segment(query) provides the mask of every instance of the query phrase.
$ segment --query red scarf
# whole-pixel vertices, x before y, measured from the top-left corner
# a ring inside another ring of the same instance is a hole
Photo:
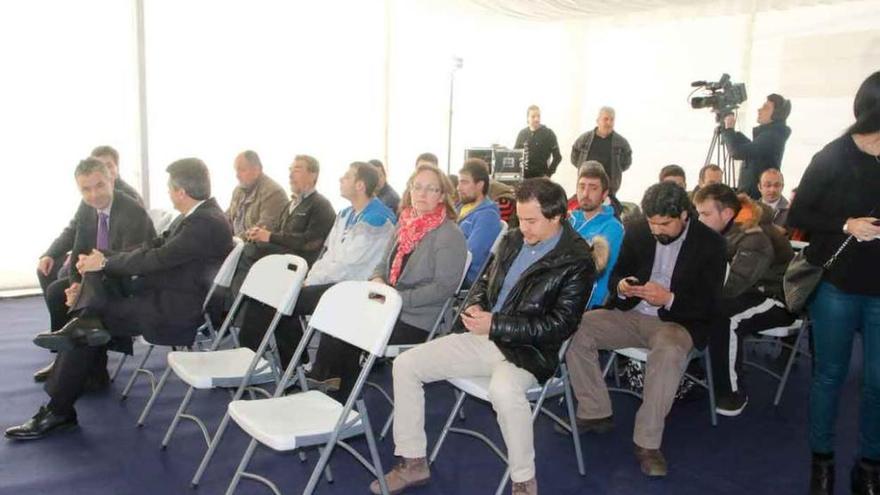
[[[399,219],[399,226],[396,252],[391,264],[389,279],[389,285],[395,286],[401,274],[404,258],[415,250],[422,238],[443,223],[447,216],[445,205],[441,202],[431,212],[416,216],[413,207],[404,208]]]

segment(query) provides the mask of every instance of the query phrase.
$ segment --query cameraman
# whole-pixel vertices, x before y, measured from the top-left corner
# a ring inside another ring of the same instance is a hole
[[[738,190],[747,194],[754,200],[760,199],[761,195],[758,189],[759,179],[764,170],[771,168],[781,169],[781,163],[785,144],[791,133],[791,129],[784,123],[791,112],[791,102],[780,95],[775,93],[769,95],[758,111],[757,121],[759,125],[753,129],[753,140],[749,140],[745,135],[734,130],[736,118],[733,114],[725,115],[723,137],[731,156],[735,159],[743,161],[739,175]]]

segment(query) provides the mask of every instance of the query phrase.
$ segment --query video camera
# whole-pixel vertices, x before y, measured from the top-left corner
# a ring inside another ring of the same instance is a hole
[[[747,95],[746,88],[744,83],[731,83],[729,74],[724,73],[718,82],[696,81],[690,84],[692,87],[696,87],[708,92],[707,94],[691,98],[690,103],[693,109],[709,108],[715,113],[718,120],[731,113],[742,103],[747,100]]]

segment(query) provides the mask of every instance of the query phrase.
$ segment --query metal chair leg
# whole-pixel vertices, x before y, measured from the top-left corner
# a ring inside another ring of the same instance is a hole
[[[131,376],[121,395],[121,400],[123,401],[127,399],[128,394],[137,378],[139,371],[144,368],[146,362],[153,350],[155,346],[150,345],[145,352],[141,360],[133,371]]]
[[[466,393],[456,390],[457,397],[453,408],[449,415],[438,439],[428,459],[429,464],[433,464],[446,437],[458,413],[461,408],[466,397]]]
[[[138,420],[137,425],[140,427],[144,425],[146,419],[159,395],[163,389],[172,371],[170,366],[166,366],[166,368],[162,375],[158,384],[153,391]]]
[[[366,407],[362,398],[357,401],[357,408],[362,418],[365,428],[365,433],[374,469],[377,475],[377,480],[383,495],[389,495],[389,491],[387,485],[379,454]]]
[[[110,377],[110,381],[111,383],[115,381],[119,374],[127,358],[127,354],[122,354],[119,361],[116,366]]]
[[[783,374],[777,387],[773,402],[774,406],[778,406],[779,404],[792,368],[794,363],[797,358],[806,328],[806,322],[804,322],[801,327],[794,343],[791,347],[791,352],[787,361]]]
[[[191,400],[194,390],[193,386],[189,386],[187,391],[170,425],[169,426],[163,439],[161,445],[162,450],[166,449],[175,430],[180,420]]]
[[[209,447],[202,460],[190,484],[194,487],[198,486],[199,482],[215,452],[218,445],[221,440],[230,420],[230,415],[227,409],[216,432],[211,440]]]
[[[257,440],[251,439],[250,443],[242,459],[237,468],[233,478],[225,493],[228,495],[232,495],[235,491],[244,471],[253,455],[257,445]]]

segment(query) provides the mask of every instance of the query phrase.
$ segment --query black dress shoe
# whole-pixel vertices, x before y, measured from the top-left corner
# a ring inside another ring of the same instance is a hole
[[[576,428],[579,435],[583,435],[585,433],[594,433],[601,434],[612,430],[614,426],[613,415],[605,418],[589,419],[575,418]],[[564,435],[570,435],[569,429],[565,428],[558,424],[554,424],[554,431]]]
[[[30,420],[19,426],[8,428],[5,432],[5,436],[10,439],[17,440],[32,440],[42,438],[53,433],[71,429],[78,425],[75,411],[69,415],[58,415],[46,406],[41,406],[38,412]]]
[[[50,350],[59,352],[71,350],[76,347],[85,345],[96,347],[106,345],[111,339],[110,333],[105,330],[99,320],[92,318],[74,318],[61,329],[55,332],[49,332],[38,334],[33,341],[35,345]]]
[[[853,467],[851,474],[851,487],[853,495],[880,495],[880,466],[869,464],[863,461],[859,461]]]
[[[34,381],[39,383],[47,381],[51,375],[53,371],[54,367],[54,361],[44,367],[40,369],[33,374]]]
[[[833,458],[822,458],[814,455],[812,459],[810,489],[810,495],[830,495],[834,493],[835,475],[835,466]]]

